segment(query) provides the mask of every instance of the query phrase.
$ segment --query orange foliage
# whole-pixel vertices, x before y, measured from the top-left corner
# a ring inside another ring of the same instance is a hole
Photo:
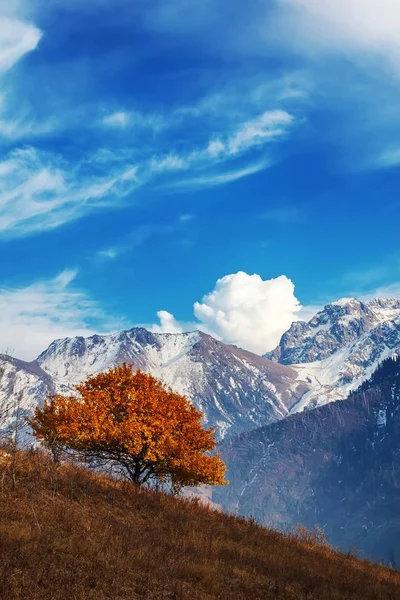
[[[127,477],[137,484],[141,485],[152,479],[171,484],[174,492],[184,486],[192,486],[200,484],[224,484],[225,466],[220,457],[209,454],[216,446],[213,429],[205,430],[201,424],[201,414],[185,397],[173,392],[152,376],[139,371],[134,373],[129,365],[124,364],[92,377],[76,387],[77,396],[52,395],[42,408],[37,407],[34,416],[30,422],[35,435],[56,452],[72,450],[88,461],[98,465],[117,464]]]

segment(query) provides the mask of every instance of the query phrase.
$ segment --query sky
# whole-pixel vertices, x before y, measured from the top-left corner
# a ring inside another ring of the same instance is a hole
[[[261,354],[274,348],[293,320],[310,318],[322,305],[342,297],[400,296],[399,212],[400,160],[400,1],[396,0],[231,0],[9,0],[0,2],[0,350],[31,361],[55,338],[144,326],[156,332],[179,332],[198,328],[218,338]]]

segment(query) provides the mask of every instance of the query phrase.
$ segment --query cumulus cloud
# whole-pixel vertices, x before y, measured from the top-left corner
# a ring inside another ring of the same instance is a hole
[[[202,302],[194,303],[194,313],[197,319],[226,342],[233,343],[257,353],[262,354],[274,348],[279,342],[281,336],[296,318],[301,307],[294,293],[294,286],[290,279],[284,276],[268,280],[264,280],[257,274],[250,275],[243,272],[239,272],[224,277],[218,280],[213,291],[203,297]]]
[[[109,319],[102,311],[96,302],[88,297],[85,293],[72,285],[77,274],[75,270],[65,270],[54,279],[39,281],[25,287],[0,288],[0,349],[3,353],[7,351],[19,358],[27,360],[32,360],[51,343],[54,339],[78,335],[90,335],[94,332],[91,325],[96,320],[96,328],[100,327],[104,332],[116,328],[119,324]]]
[[[202,301],[194,304],[194,314],[197,319],[197,323],[179,324],[173,315],[165,311],[157,312],[162,325],[153,327],[153,331],[162,332],[180,332],[184,330],[199,329],[225,342],[230,343],[259,354],[263,354],[270,350],[274,349],[279,342],[281,336],[290,326],[292,322],[299,319],[299,314],[302,308],[294,293],[294,285],[290,279],[283,275],[274,279],[264,280],[257,274],[250,275],[244,272],[240,272],[222,277],[217,281],[214,289],[203,297]]]
[[[157,312],[157,316],[160,321],[160,325],[152,325],[152,331],[156,333],[182,333],[184,329],[178,322],[172,314],[165,310],[161,310]]]

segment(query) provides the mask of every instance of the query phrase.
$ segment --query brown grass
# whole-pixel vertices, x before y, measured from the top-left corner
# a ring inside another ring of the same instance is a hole
[[[18,455],[16,488],[13,492],[6,462],[0,465],[0,600],[125,600],[129,599],[252,600],[284,599],[309,600],[395,600],[400,598],[400,574],[378,565],[336,552],[315,535],[309,535],[300,528],[290,537],[258,526],[255,522],[225,515],[207,508],[192,500],[181,500],[155,492],[143,491],[93,475],[82,469],[66,466],[56,468],[43,452]]]

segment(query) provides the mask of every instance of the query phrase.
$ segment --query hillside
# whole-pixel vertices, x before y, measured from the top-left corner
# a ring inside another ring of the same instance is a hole
[[[18,454],[16,486],[12,489],[6,457],[1,458],[0,473],[2,484],[0,503],[0,597],[4,600],[116,600],[140,598],[150,599],[231,600],[292,600],[394,600],[400,596],[400,574],[370,562],[362,562],[351,555],[338,554],[326,546],[319,546],[312,540],[308,543],[265,529],[250,521],[212,511],[193,502],[121,485],[70,466],[55,468],[47,456],[40,453]]]
[[[356,547],[364,556],[400,565],[400,359],[386,360],[368,382],[346,400],[328,404],[319,408],[294,415],[280,422],[228,440],[220,446],[221,454],[228,467],[229,486],[214,491],[214,500],[227,509],[254,516],[257,520],[279,528],[300,522],[311,528],[316,523],[320,523],[330,541],[344,550]]]

